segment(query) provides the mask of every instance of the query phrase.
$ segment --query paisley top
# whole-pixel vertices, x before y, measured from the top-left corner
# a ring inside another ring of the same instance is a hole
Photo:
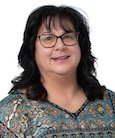
[[[104,95],[104,99],[98,99],[93,102],[87,100],[82,106],[79,110],[74,113],[72,113],[53,103],[48,101],[47,102],[37,101],[31,100],[26,98],[26,96],[22,93],[18,91],[17,91],[13,94],[11,94],[0,102],[0,138],[115,138],[115,108],[114,110],[115,104],[115,93],[107,89]]]

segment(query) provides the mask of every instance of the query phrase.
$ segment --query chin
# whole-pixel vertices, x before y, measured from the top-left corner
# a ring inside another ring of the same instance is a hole
[[[62,69],[64,70],[55,70],[55,73],[59,75],[70,75],[74,74],[75,76],[76,72],[75,69],[73,72],[73,69],[67,69],[69,70],[65,69],[66,70]]]

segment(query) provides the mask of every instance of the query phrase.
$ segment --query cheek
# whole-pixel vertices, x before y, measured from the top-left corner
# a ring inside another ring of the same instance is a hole
[[[43,55],[43,51],[41,46],[40,46],[38,42],[36,42],[35,47],[35,59],[38,66],[42,60]]]
[[[80,60],[81,58],[81,51],[79,46],[75,46],[77,47],[74,47],[73,52],[74,57],[75,55],[75,58]]]
[[[50,50],[45,48],[40,45],[36,44],[35,49],[35,58],[37,65],[42,64],[42,63],[47,61],[50,57],[50,52],[51,54]]]

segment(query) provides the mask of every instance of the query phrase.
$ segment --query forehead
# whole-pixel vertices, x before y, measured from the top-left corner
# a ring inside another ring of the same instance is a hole
[[[75,31],[74,27],[70,20],[65,18],[66,19],[62,18],[64,19],[60,19],[59,17],[47,17],[47,19],[43,21],[41,26],[38,31],[38,33],[40,33],[44,31],[46,31],[50,32],[55,29],[56,30],[62,29],[62,30],[67,32],[71,31]]]

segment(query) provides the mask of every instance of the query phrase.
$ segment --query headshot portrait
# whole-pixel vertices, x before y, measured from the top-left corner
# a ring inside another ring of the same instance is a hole
[[[8,72],[6,72],[7,76],[4,73],[4,78],[6,81],[9,75],[10,82],[4,85],[8,91],[5,93],[1,91],[0,108],[0,137],[3,138],[115,138],[115,94],[112,80],[108,80],[108,76],[105,69],[109,69],[110,76],[115,67],[112,65],[115,65],[113,59],[109,57],[109,51],[104,51],[109,49],[112,53],[111,47],[112,45],[110,41],[108,43],[109,36],[112,40],[112,35],[108,33],[112,27],[111,23],[108,26],[102,25],[101,20],[108,20],[104,23],[112,22],[107,14],[98,21],[94,19],[99,19],[95,15],[99,7],[89,9],[86,5],[79,1],[73,4],[67,3],[66,2],[57,4],[58,3],[44,3],[38,4],[33,1],[29,6],[22,6],[25,11],[25,15],[21,14],[25,20],[21,21],[18,23],[16,19],[12,19],[15,25],[15,28],[10,28],[10,15],[8,15],[7,20],[6,34],[4,43],[8,41],[7,37],[13,37],[14,41],[14,45],[19,41],[13,52],[13,45],[6,45],[10,49],[5,48],[6,52],[13,56],[14,64],[11,60],[9,63],[8,55],[4,53],[6,62],[7,66],[6,68]],[[17,30],[16,35],[12,34],[7,30]],[[110,58],[112,64],[111,68],[107,62]],[[96,28],[96,25],[101,27],[97,31],[92,28]],[[15,37],[20,37],[18,41],[15,41]],[[13,67],[11,73],[10,72],[11,66]],[[15,17],[20,19],[20,15]],[[3,43],[1,47],[5,47]],[[102,60],[98,60],[101,56]],[[12,11],[13,16],[15,11]],[[23,27],[19,29],[21,25]],[[94,14],[94,16],[89,17]]]

